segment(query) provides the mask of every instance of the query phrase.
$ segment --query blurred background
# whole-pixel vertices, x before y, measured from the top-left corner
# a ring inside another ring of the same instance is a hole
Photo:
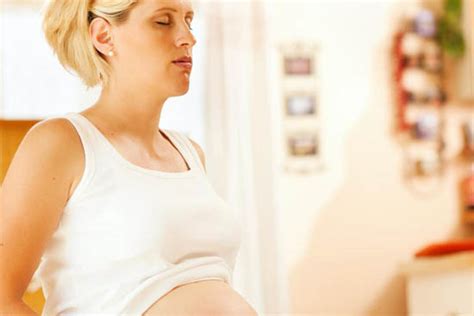
[[[179,130],[197,141],[205,151],[208,175],[217,192],[242,212],[245,232],[234,275],[235,288],[261,313],[267,315],[445,315],[474,314],[474,86],[474,0],[363,0],[259,1],[255,0],[213,1],[194,0],[195,17],[193,25],[197,43],[193,51],[194,65],[189,93],[167,100],[159,127]],[[46,43],[41,30],[43,0],[0,0],[0,182],[4,176],[19,143],[30,127],[42,119],[82,110],[95,103],[101,88],[87,90],[75,74],[63,69]],[[24,299],[36,312],[40,313],[45,299],[39,282],[33,277]]]

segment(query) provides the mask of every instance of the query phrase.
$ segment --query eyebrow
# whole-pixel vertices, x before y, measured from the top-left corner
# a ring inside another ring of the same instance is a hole
[[[175,12],[179,12],[176,9],[168,7],[164,7],[159,9],[158,9],[153,12],[157,12],[162,11],[164,10],[167,10]],[[194,15],[194,11],[188,11],[187,14],[190,13]]]

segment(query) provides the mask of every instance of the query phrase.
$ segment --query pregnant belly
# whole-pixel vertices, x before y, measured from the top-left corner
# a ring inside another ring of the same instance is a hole
[[[181,285],[176,287],[158,300],[143,314],[143,316],[166,315],[191,315],[195,316],[200,315],[211,315],[215,316],[224,315],[258,316],[257,312],[228,284],[224,280],[211,280],[203,280]]]

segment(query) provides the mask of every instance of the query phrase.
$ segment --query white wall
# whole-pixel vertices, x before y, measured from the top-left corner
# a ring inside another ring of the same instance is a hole
[[[326,162],[324,170],[311,176],[300,176],[280,173],[278,186],[284,259],[287,263],[291,314],[306,313],[313,315],[405,315],[404,279],[397,270],[400,263],[410,259],[416,250],[430,242],[467,234],[458,224],[457,174],[450,170],[433,195],[423,198],[412,193],[402,181],[402,149],[391,133],[394,107],[390,87],[391,66],[390,51],[395,19],[403,7],[411,3],[407,1],[333,1],[283,1],[269,3],[272,36],[275,48],[281,41],[292,40],[315,41],[321,48],[319,62],[321,89],[321,107],[323,119],[323,152]],[[275,110],[280,114],[281,104],[280,95],[276,92],[274,99]],[[278,73],[274,73],[274,91],[279,91]],[[278,137],[282,137],[281,123],[277,121]],[[273,68],[278,70],[275,52]]]
[[[320,84],[320,107],[323,124],[322,129],[322,152],[325,162],[323,170],[310,176],[301,176],[283,173],[280,179],[282,209],[298,209],[299,216],[293,216],[290,212],[283,222],[291,222],[286,233],[290,236],[299,236],[300,241],[288,240],[287,249],[296,256],[303,251],[306,237],[301,231],[302,226],[315,220],[315,209],[319,209],[331,199],[344,182],[347,175],[347,157],[345,151],[345,143],[353,127],[368,108],[369,99],[374,92],[372,89],[374,72],[384,64],[383,55],[387,50],[390,15],[389,11],[394,5],[394,1],[367,1],[363,2],[335,1],[308,1],[290,2],[274,2],[270,7],[273,34],[275,45],[287,41],[316,42],[320,47],[320,57],[317,62]],[[279,94],[273,94],[276,111],[282,108]],[[381,106],[390,110],[388,100],[382,100]],[[274,69],[278,69],[278,61],[275,50]],[[290,255],[287,259],[290,266],[295,258]],[[284,131],[280,125],[279,136],[284,137]],[[380,133],[387,133],[388,126],[384,126]],[[280,82],[275,79],[276,92]],[[375,89],[385,89],[379,83]],[[280,163],[284,158],[280,150]],[[278,80],[279,74],[275,73],[274,78]],[[284,115],[279,111],[280,118]]]

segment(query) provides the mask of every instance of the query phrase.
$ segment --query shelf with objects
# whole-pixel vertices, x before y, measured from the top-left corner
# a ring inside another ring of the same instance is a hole
[[[474,55],[473,51],[468,49],[471,45],[471,30],[462,26],[470,24],[465,21],[467,17],[463,9],[463,4],[470,1],[454,0],[445,0],[442,11],[420,4],[401,18],[399,27],[393,38],[393,82],[395,111],[394,132],[404,154],[403,179],[410,189],[420,196],[429,197],[438,193],[447,170],[454,166],[464,168],[474,162],[473,157],[470,153],[473,149],[474,107],[474,95],[472,100],[460,98],[460,63],[465,65],[466,55]],[[466,87],[465,76],[461,84]],[[471,7],[466,9],[474,9],[473,4],[469,3]]]
[[[422,7],[416,14],[406,17],[401,23],[400,28],[394,37],[393,53],[394,69],[394,87],[396,98],[396,134],[403,148],[404,156],[404,180],[419,193],[429,193],[437,186],[444,171],[443,154],[444,144],[443,133],[444,121],[443,108],[447,99],[444,83],[444,67],[443,60],[444,56],[438,36],[436,18],[435,13]]]
[[[466,75],[474,69],[474,58],[472,31],[473,22],[474,0],[444,0],[441,7],[428,7],[426,2],[419,5],[404,18],[394,38],[393,52],[394,86],[396,111],[394,131],[405,154],[405,182],[418,196],[435,197],[442,189],[451,188],[459,191],[460,226],[474,224],[474,93],[470,94],[468,89],[474,87],[472,75]],[[474,239],[463,236],[436,241],[418,249],[410,262],[404,264],[402,270],[406,276],[407,315],[434,314],[456,315],[473,313],[472,278],[474,274]],[[452,187],[459,179],[459,188]]]

